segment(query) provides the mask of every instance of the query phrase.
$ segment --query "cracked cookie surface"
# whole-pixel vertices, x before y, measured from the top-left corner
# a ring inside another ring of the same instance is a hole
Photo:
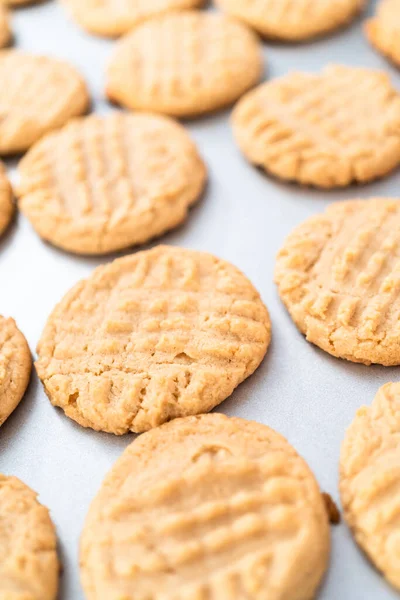
[[[31,370],[32,362],[30,351],[27,343],[24,337],[17,327],[13,319],[0,316],[0,427],[17,406],[23,397],[29,382]]]
[[[372,45],[396,64],[400,66],[400,3],[396,0],[380,0],[377,7],[376,14],[372,19],[369,19],[365,25],[365,31],[368,38]]]
[[[132,109],[147,110],[183,117],[190,117],[219,109],[230,104],[260,80],[263,67],[262,49],[256,35],[244,25],[235,20],[217,13],[194,11],[166,14],[145,22],[118,42],[108,69],[106,93],[110,99]]]
[[[4,155],[23,152],[47,132],[62,126],[72,117],[82,114],[88,108],[89,98],[85,83],[74,67],[64,62],[49,57],[29,54],[15,50],[1,50],[0,55],[0,113],[0,155]]]
[[[96,269],[88,279],[77,284],[64,298],[50,317],[38,346],[37,372],[52,403],[62,408],[68,416],[84,426],[117,434],[147,430],[175,417],[207,412],[228,397],[238,385],[258,367],[266,352],[270,339],[270,322],[267,310],[250,281],[234,266],[209,254],[167,246],[158,246],[153,249],[122,258]]]
[[[47,509],[38,502],[36,493],[15,477],[10,477],[0,474],[0,512],[1,516],[0,533],[0,598],[7,600],[55,600],[57,595],[59,566],[56,550],[56,534]]]
[[[9,225],[14,213],[14,209],[12,188],[7,176],[6,170],[3,164],[0,161],[0,237]]]
[[[367,182],[387,174],[400,164],[400,96],[385,73],[366,68],[361,68],[333,65],[324,69],[320,74],[299,72],[289,74],[262,85],[245,95],[234,109],[232,123],[235,138],[241,150],[248,160],[273,175],[281,179],[324,188],[344,187],[354,182]]]
[[[106,36],[115,37],[126,33],[146,20],[167,12],[201,7],[205,0],[127,0],[123,3],[118,0],[64,0],[64,4],[71,15],[82,27],[95,34]]]
[[[275,276],[280,296],[297,326],[307,339],[332,355],[352,361],[366,364],[377,363],[388,366],[400,364],[400,249],[400,200],[377,198],[334,203],[328,207],[325,213],[310,218],[296,228],[287,238],[277,257]]]
[[[400,525],[399,521],[400,505],[400,383],[389,383],[380,388],[371,406],[359,409],[354,420],[347,431],[341,452],[340,475],[340,488],[345,517],[358,543],[377,567],[391,584],[400,590]]]
[[[133,115],[117,112],[105,117],[93,116],[73,120],[62,129],[50,134],[38,142],[19,163],[20,183],[17,189],[20,210],[24,213],[42,238],[68,251],[85,254],[103,254],[143,243],[177,226],[185,220],[190,206],[201,196],[206,180],[206,169],[193,142],[183,127],[167,117],[141,113]]]
[[[223,10],[247,23],[265,37],[291,41],[300,41],[319,36],[346,25],[359,13],[366,4],[366,0],[221,0],[216,0],[216,4]]]
[[[314,597],[328,563],[330,536],[326,509],[314,477],[304,461],[281,435],[264,425],[215,413],[175,420],[140,436],[125,451],[107,476],[88,513],[81,541],[81,574],[88,600],[108,600],[112,598],[170,600],[214,598],[260,600],[309,600]]]

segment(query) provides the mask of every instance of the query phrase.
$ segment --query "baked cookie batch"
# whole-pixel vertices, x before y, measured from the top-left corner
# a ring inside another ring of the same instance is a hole
[[[281,435],[264,425],[209,412],[226,399],[263,361],[271,340],[270,315],[255,287],[235,266],[206,252],[156,245],[102,265],[68,292],[50,315],[37,347],[36,371],[51,403],[82,426],[117,435],[146,432],[130,444],[105,479],[88,512],[81,539],[80,562],[82,585],[89,600],[164,600],[185,599],[309,600],[315,597],[330,560],[329,506],[306,462]],[[335,65],[316,73],[296,72],[262,83],[264,64],[260,36],[285,42],[303,41],[326,34],[349,23],[365,8],[366,0],[215,0],[222,12],[200,11],[203,0],[63,0],[74,21],[93,34],[118,38],[106,72],[105,96],[128,110],[88,116],[90,97],[84,80],[74,67],[56,59],[7,49],[0,51],[0,157],[24,152],[15,189],[18,207],[43,240],[74,254],[103,255],[145,244],[182,223],[205,191],[208,170],[194,141],[176,118],[192,118],[234,104],[231,122],[234,139],[247,160],[278,179],[327,189],[368,182],[388,174],[400,165],[400,96],[385,73],[366,68]],[[275,280],[282,301],[305,339],[335,357],[365,364],[400,365],[400,199],[375,198],[332,203],[324,213],[310,217],[288,235],[276,259]],[[370,407],[361,407],[345,436],[340,459],[340,490],[345,517],[360,547],[394,587],[400,589],[400,383],[383,385]],[[56,600],[60,567],[54,525],[35,493],[15,477],[0,475],[0,599]],[[23,399],[30,377],[32,361],[27,342],[12,318],[0,317],[0,426]],[[400,6],[398,0],[380,0],[376,15],[365,24],[366,36],[377,49],[400,65]],[[0,162],[0,235],[4,233],[14,214],[13,189]],[[11,41],[10,8],[25,1],[0,1],[0,48]]]

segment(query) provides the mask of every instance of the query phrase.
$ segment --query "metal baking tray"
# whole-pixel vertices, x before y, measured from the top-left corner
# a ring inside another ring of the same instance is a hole
[[[338,502],[338,462],[341,440],[358,407],[371,402],[378,388],[386,382],[399,379],[400,369],[358,365],[334,358],[307,343],[297,330],[279,300],[273,281],[274,256],[290,230],[310,215],[322,212],[330,202],[358,197],[395,196],[400,188],[400,171],[370,185],[332,192],[304,189],[272,180],[246,163],[233,143],[228,110],[186,123],[209,167],[210,182],[206,196],[191,212],[186,224],[162,238],[162,242],[211,252],[234,263],[246,273],[261,293],[270,311],[273,325],[273,341],[266,358],[256,373],[240,386],[217,410],[267,424],[286,436],[314,471],[322,488]],[[35,374],[25,398],[0,431],[0,472],[16,475],[39,492],[42,503],[49,507],[57,528],[64,571],[61,579],[60,600],[83,600],[84,596],[79,582],[78,551],[80,533],[89,504],[108,470],[134,436],[117,437],[83,429],[51,406]],[[23,216],[19,216],[0,243],[0,314],[14,317],[27,338],[33,352],[50,311],[75,282],[89,275],[94,268],[115,257],[87,258],[69,255],[41,242]],[[104,70],[114,42],[90,36],[69,21],[58,3],[50,2],[15,11],[13,21],[17,47],[66,59],[79,68],[89,83],[96,111],[103,113],[111,109],[104,99]],[[301,45],[265,44],[266,77],[275,77],[292,70],[316,71],[331,62],[380,68],[391,74],[396,85],[400,90],[400,73],[370,48],[362,32],[362,18],[345,30],[318,41]],[[320,600],[392,600],[399,597],[367,561],[343,522],[332,530],[332,552],[330,569],[319,595]],[[15,176],[15,160],[8,163],[11,175]]]

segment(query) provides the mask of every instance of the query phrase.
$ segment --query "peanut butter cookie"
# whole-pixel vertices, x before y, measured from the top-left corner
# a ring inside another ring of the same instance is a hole
[[[366,34],[372,45],[396,64],[400,66],[400,5],[398,0],[380,0],[377,9],[376,16],[366,22],[365,28]]]
[[[12,35],[10,27],[8,10],[0,3],[0,49],[8,45],[11,39]]]
[[[174,247],[158,246],[153,249],[122,258],[96,269],[90,278],[77,284],[64,298],[50,317],[38,346],[37,372],[52,403],[62,408],[68,416],[84,426],[117,434],[145,431],[173,418],[209,411],[229,396],[237,386],[257,368],[265,355],[270,339],[270,322],[267,310],[250,281],[234,266],[209,254]]]
[[[183,117],[194,116],[221,108],[230,104],[259,81],[262,71],[262,54],[260,45],[256,37],[247,27],[232,19],[219,14],[194,11],[165,14],[146,22],[138,27],[117,43],[108,71],[107,95],[110,99],[133,109],[148,110]]]
[[[218,414],[210,414],[176,420],[141,436],[128,447],[109,473],[90,508],[83,532],[81,547],[81,576],[88,600],[112,598],[168,600],[186,598],[211,598],[261,600],[312,600],[328,564],[330,538],[327,514],[317,483],[305,462],[281,435],[264,425]]]
[[[346,434],[341,453],[340,488],[345,515],[358,543],[377,567],[391,584],[400,590],[399,548],[400,532],[399,514],[400,508],[400,383],[389,383],[380,388],[371,406],[360,409]]]
[[[379,198],[335,203],[329,206],[325,213],[309,218],[289,235],[277,257],[275,278],[282,299],[297,326],[307,339],[332,355],[363,364],[377,363],[388,366],[400,364],[400,260],[399,255],[400,233],[400,200]]]
[[[0,161],[0,237],[8,226],[11,220],[14,213],[13,195],[11,186],[7,176],[6,171],[4,166]]]
[[[269,173],[282,179],[325,188],[347,186],[353,182],[367,182],[387,174],[400,164],[400,96],[385,73],[369,69],[340,66],[329,66],[319,74],[309,73],[292,73],[262,85],[247,94],[238,104],[233,113],[233,131],[239,147],[250,162],[265,169]]]
[[[102,254],[142,243],[163,233],[184,221],[190,207],[200,196],[205,184],[206,170],[194,144],[182,126],[166,117],[142,113],[133,115],[118,112],[105,117],[91,116],[72,121],[59,131],[53,132],[41,140],[29,151],[20,164],[19,206],[42,238],[66,250],[86,254]]]

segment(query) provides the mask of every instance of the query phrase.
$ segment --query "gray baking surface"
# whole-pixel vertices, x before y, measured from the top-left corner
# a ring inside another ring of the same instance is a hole
[[[233,143],[229,122],[229,111],[186,123],[209,166],[210,183],[205,198],[192,210],[186,225],[162,238],[162,242],[211,252],[234,263],[246,273],[259,290],[270,311],[273,325],[273,341],[263,365],[218,408],[225,413],[265,423],[284,434],[313,469],[322,488],[338,500],[338,457],[344,433],[359,406],[371,402],[379,386],[399,378],[399,369],[358,365],[336,359],[307,343],[297,331],[279,300],[273,281],[274,258],[285,237],[294,226],[337,200],[378,195],[395,197],[400,185],[400,172],[367,186],[332,192],[302,189],[270,179],[246,163]],[[79,580],[78,557],[79,537],[87,510],[106,473],[134,436],[116,437],[81,428],[51,406],[35,374],[24,400],[0,430],[0,472],[16,475],[40,493],[40,501],[49,507],[57,528],[64,571],[61,580],[59,600],[84,600]],[[74,283],[90,274],[94,267],[114,258],[86,258],[69,255],[47,245],[38,238],[25,218],[20,215],[0,244],[0,314],[14,317],[27,338],[33,352],[50,311]],[[13,21],[17,47],[67,59],[81,70],[89,82],[96,110],[103,112],[111,109],[103,99],[104,71],[113,43],[86,34],[67,19],[61,6],[53,2],[15,11]],[[294,69],[315,71],[330,62],[376,67],[391,73],[400,90],[400,74],[368,46],[363,34],[361,19],[346,30],[323,40],[298,46],[264,44],[268,77],[275,77]],[[332,553],[330,569],[319,595],[322,600],[389,600],[399,597],[366,560],[343,522],[332,530]]]

